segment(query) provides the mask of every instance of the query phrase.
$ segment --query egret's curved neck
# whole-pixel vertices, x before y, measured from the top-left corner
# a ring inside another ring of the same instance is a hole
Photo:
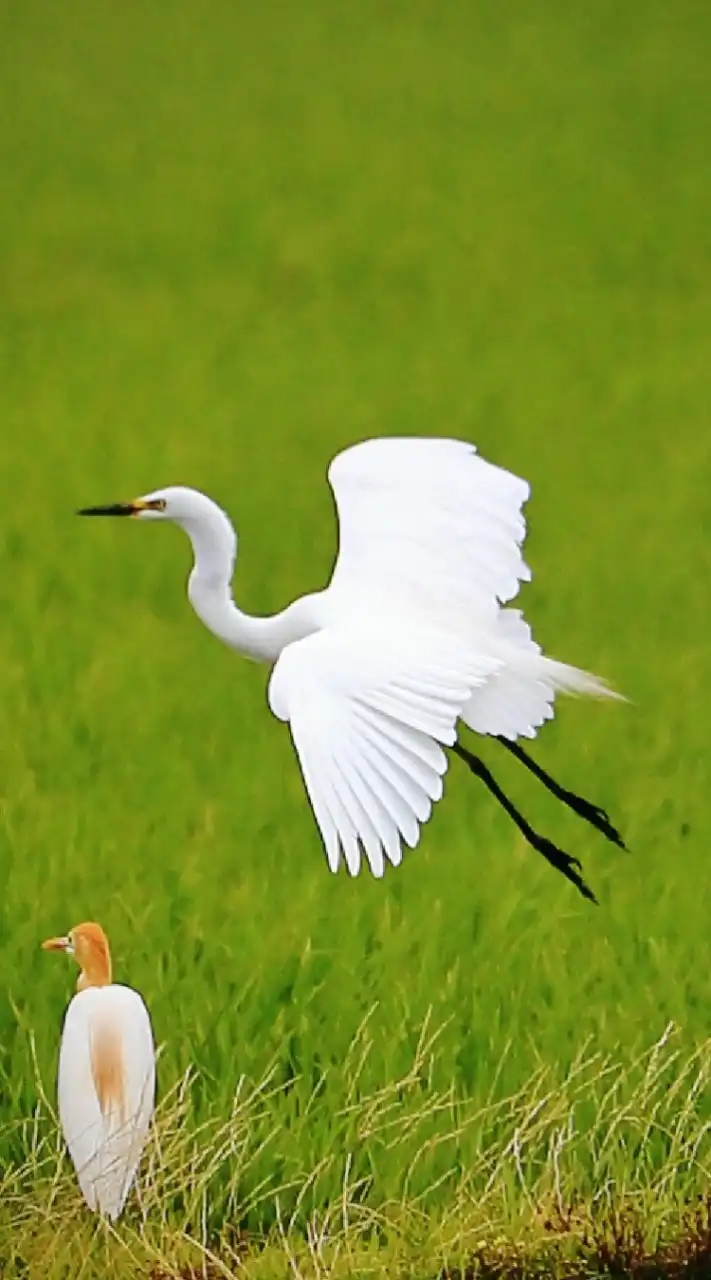
[[[231,581],[237,554],[237,536],[228,517],[215,503],[205,497],[201,512],[178,521],[191,539],[195,560],[188,584],[188,596],[195,611],[206,626],[226,644],[248,657],[258,661],[274,662],[286,644],[293,642],[316,628],[308,619],[304,601],[299,601],[279,614],[269,617],[254,617],[243,612],[235,605],[231,592]]]

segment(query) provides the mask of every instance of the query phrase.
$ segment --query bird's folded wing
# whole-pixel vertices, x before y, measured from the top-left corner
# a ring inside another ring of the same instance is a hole
[[[62,1038],[59,1069],[59,1107],[62,1126],[83,1194],[90,1206],[115,1217],[120,1213],[139,1161],[153,1109],[155,1086],[155,1059],[149,1015],[139,993],[117,984],[110,987],[89,989],[75,997],[68,1009]]]
[[[127,1116],[130,1120],[129,1128],[133,1134],[143,1138],[149,1126],[154,1104],[155,1088],[155,1050],[150,1017],[141,996],[134,990],[116,985],[114,989],[121,991],[123,1031],[125,1044]]]
[[[333,603],[370,601],[374,607],[398,607],[417,617],[433,619],[460,632],[495,616],[499,606],[516,596],[520,582],[530,580],[530,572],[520,553],[526,526],[521,510],[530,493],[526,481],[479,458],[473,445],[450,439],[379,438],[355,445],[335,457],[327,473],[335,498],[339,521],[339,551],[331,582]]]
[[[499,667],[495,660],[470,655],[436,633],[394,635],[378,627],[329,628],[285,648],[276,664],[269,684],[269,703],[276,717],[288,722],[309,796],[333,872],[337,869],[342,849],[350,874],[358,874],[362,847],[374,874],[382,876],[386,858],[396,865],[401,861],[401,839],[411,848],[418,842],[420,825],[428,819],[433,803],[440,799],[447,760],[440,744],[452,744],[456,737],[456,721],[471,692]]]

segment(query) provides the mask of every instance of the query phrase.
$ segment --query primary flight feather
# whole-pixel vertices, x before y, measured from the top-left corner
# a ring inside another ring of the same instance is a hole
[[[531,844],[592,898],[579,873],[579,863],[534,832],[499,788],[482,762],[457,741],[459,721],[478,733],[497,738],[563,800],[617,844],[623,843],[604,811],[556,784],[524,751],[516,740],[533,737],[551,715],[557,692],[617,697],[599,677],[543,656],[520,612],[506,607],[531,575],[520,553],[526,526],[521,510],[530,493],[526,481],[480,458],[472,444],[447,439],[380,438],[360,443],[335,456],[328,473],[339,519],[339,551],[328,588],[297,600],[276,616],[260,618],[247,615],[234,604],[230,588],[238,541],[227,515],[204,493],[178,486],[160,489],[128,503],[86,508],[79,513],[170,520],[182,527],[191,539],[195,560],[188,584],[189,601],[207,627],[234,649],[272,666],[268,697],[273,714],[289,724],[307,791],[333,872],[342,857],[352,875],[359,871],[363,851],[374,875],[401,861],[403,843],[413,848],[441,792],[449,747],[459,754],[502,803]]]

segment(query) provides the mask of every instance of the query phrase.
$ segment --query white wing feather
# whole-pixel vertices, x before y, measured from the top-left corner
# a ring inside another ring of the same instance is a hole
[[[520,555],[526,525],[520,510],[530,494],[526,481],[479,458],[473,445],[450,439],[379,438],[355,445],[333,458],[328,474],[339,518],[339,552],[328,593],[334,603],[370,602],[391,610],[402,608],[429,624],[435,620],[465,636],[475,624],[495,620],[499,604],[515,597],[521,581],[530,581],[530,571]]]
[[[471,692],[498,668],[496,662],[453,646],[446,635],[431,631],[400,634],[362,625],[351,629],[329,627],[287,647],[276,663],[269,686],[269,703],[275,715],[288,723],[332,871],[338,868],[341,850],[350,873],[359,873],[362,846],[374,875],[382,876],[386,859],[397,866],[401,859],[401,840],[412,848],[418,842],[420,825],[428,820],[433,803],[440,799],[447,760],[440,744],[452,744],[456,738],[456,721]]]
[[[526,530],[521,508],[531,492],[526,481],[480,458],[471,444],[449,439],[381,438],[358,444],[336,456],[328,470],[340,524],[340,549],[328,593],[331,607],[344,618],[361,608],[400,615],[420,625],[440,624],[473,650],[497,661],[498,669],[473,695],[462,711],[462,720],[476,732],[510,737],[534,737],[539,727],[552,716],[557,692],[603,697],[619,697],[597,676],[544,656],[519,611],[500,607],[514,598],[521,584],[532,576],[520,553]]]
[[[115,1219],[119,1216],[136,1173],[152,1116],[155,1092],[155,1052],[149,1015],[140,994],[127,987],[116,984],[102,988],[90,988],[77,994],[67,1009],[60,1050],[58,1088],[60,1121],[83,1195],[89,1207]],[[92,1063],[92,1045],[107,1032],[120,1047],[123,1092],[122,1105],[101,1106]]]
[[[318,599],[320,630],[285,647],[274,668],[269,689],[270,704],[276,716],[288,722],[331,869],[338,868],[341,852],[352,875],[359,871],[362,848],[375,875],[382,875],[386,858],[395,865],[401,860],[401,841],[412,847],[441,792],[447,761],[441,746],[454,743],[458,718],[482,733],[531,736],[551,713],[556,690],[603,694],[610,692],[597,678],[545,658],[518,611],[502,608],[532,576],[520,553],[526,529],[521,510],[530,493],[526,481],[479,458],[473,445],[450,439],[378,438],[349,448],[334,459],[328,473],[339,517],[339,551],[329,587]]]

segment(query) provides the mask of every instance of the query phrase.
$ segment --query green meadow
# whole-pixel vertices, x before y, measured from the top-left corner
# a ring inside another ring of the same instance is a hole
[[[392,1276],[422,1280],[536,1268],[576,1276],[611,1258],[667,1257],[707,1233],[711,1108],[709,649],[711,404],[710,11],[700,0],[507,4],[499,0],[122,3],[24,1],[0,11],[2,189],[0,231],[0,1267],[3,1277]],[[79,521],[73,511],[180,482],[208,491],[234,518],[241,542],[234,591],[242,607],[265,614],[328,581],[337,535],[325,468],[340,447],[375,434],[456,435],[532,482],[526,555],[535,575],[519,599],[547,652],[607,676],[628,704],[564,703],[531,750],[559,780],[607,808],[630,846],[623,854],[560,805],[494,742],[480,744],[484,758],[534,826],[579,858],[601,905],[593,907],[526,845],[500,808],[456,758],[422,844],[381,881],[329,874],[286,729],[266,709],[266,673],[220,645],[194,617],[184,596],[191,549],[179,530],[124,521]],[[70,962],[41,952],[41,940],[89,917],[102,921],[113,943],[116,977],[142,991],[160,1048],[158,1119],[137,1190],[115,1229],[87,1214],[56,1129],[55,1074],[61,1021],[77,975]]]

